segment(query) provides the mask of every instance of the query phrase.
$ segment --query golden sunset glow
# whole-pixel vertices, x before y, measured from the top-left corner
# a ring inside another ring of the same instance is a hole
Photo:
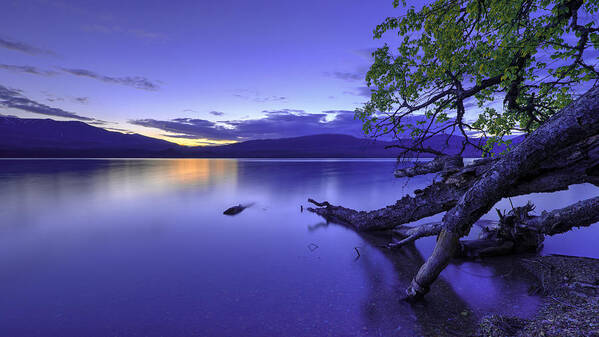
[[[170,137],[163,135],[158,135],[154,137],[160,139],[161,139],[184,146],[210,146],[225,145],[230,144],[237,143],[237,141],[223,140],[215,140],[204,138],[190,139],[186,138],[182,138]]]
[[[159,139],[163,140],[180,145],[193,147],[198,146],[214,146],[232,144],[236,143],[239,141],[227,140],[217,140],[205,138],[192,138],[194,139],[187,138],[171,137],[167,135],[145,128],[134,128],[133,127],[134,131],[124,130],[116,128],[104,127],[107,131],[117,132],[125,134],[137,133],[145,136]]]
[[[179,159],[175,160],[169,160],[165,166],[162,175],[168,179],[165,180],[172,184],[182,184],[197,183],[204,184],[222,180],[226,178],[237,178],[237,160],[231,160],[188,159]]]

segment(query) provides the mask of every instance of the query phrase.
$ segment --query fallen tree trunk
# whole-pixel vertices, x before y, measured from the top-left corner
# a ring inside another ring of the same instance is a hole
[[[526,212],[526,225],[515,233],[520,235],[527,231],[530,235],[506,239],[505,225],[481,240],[460,241],[461,237],[467,235],[473,223],[486,213],[502,198],[533,193],[550,192],[567,189],[571,184],[590,183],[599,186],[599,88],[594,88],[549,120],[509,153],[496,159],[484,159],[466,167],[447,170],[439,163],[442,159],[407,170],[396,172],[397,177],[441,172],[442,180],[399,200],[395,204],[375,211],[365,212],[332,205],[326,201],[321,203],[308,200],[320,207],[308,209],[329,221],[345,225],[357,231],[376,231],[393,229],[399,233],[404,232],[404,245],[428,233],[438,236],[437,243],[432,255],[420,269],[407,291],[408,298],[415,299],[424,295],[452,257],[476,254],[505,254],[536,246],[541,242],[543,233],[552,235],[582,224],[596,222],[599,209],[595,198],[537,217],[530,217]],[[409,228],[401,225],[448,210],[441,223],[418,228]]]
[[[407,195],[392,205],[373,211],[359,211],[348,208],[333,205],[328,202],[316,202],[312,199],[308,200],[320,208],[308,208],[308,210],[320,215],[328,221],[344,225],[358,231],[369,231],[386,230],[449,210],[454,207],[467,190],[486,173],[490,171],[500,158],[495,159],[483,159],[476,161],[472,164],[452,172],[445,171],[441,181],[435,182],[424,189],[415,191],[414,196]],[[549,158],[539,163],[537,167],[507,187],[503,197],[511,197],[533,193],[558,191],[567,189],[571,184],[590,183],[599,186],[599,136],[593,136],[566,147]],[[437,173],[431,167],[438,169],[441,165],[431,166],[426,173]]]
[[[501,158],[466,191],[454,208],[447,212],[443,218],[443,229],[440,233],[433,253],[421,268],[406,291],[408,298],[415,299],[427,293],[430,286],[446,266],[459,245],[459,238],[468,234],[472,224],[491,209],[496,202],[509,195],[512,187],[528,180],[543,172],[544,165],[548,163],[561,162],[555,156],[565,149],[595,139],[599,133],[599,87],[591,90],[551,118],[514,149]],[[595,175],[598,170],[599,164],[583,167],[585,174]],[[598,150],[596,146],[582,156],[597,155]],[[579,162],[573,169],[580,166]],[[573,152],[573,156],[579,155]]]

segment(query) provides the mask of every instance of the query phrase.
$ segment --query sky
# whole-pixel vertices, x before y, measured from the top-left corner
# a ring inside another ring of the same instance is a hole
[[[0,114],[29,118],[50,118],[58,120],[79,120],[105,129],[139,133],[186,145],[212,145],[252,139],[289,137],[322,133],[342,133],[362,136],[361,123],[353,119],[353,110],[366,101],[369,95],[364,79],[374,49],[383,45],[384,41],[372,39],[373,28],[387,17],[401,15],[402,9],[394,9],[391,0],[306,0],[302,1],[262,0],[129,1],[3,0],[0,24]]]

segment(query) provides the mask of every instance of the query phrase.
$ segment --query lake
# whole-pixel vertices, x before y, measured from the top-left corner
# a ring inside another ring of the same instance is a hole
[[[291,160],[209,159],[89,160],[0,160],[0,285],[0,336],[375,336],[456,333],[474,328],[477,319],[490,312],[526,316],[533,314],[540,299],[528,295],[528,285],[511,258],[489,259],[482,261],[456,261],[448,266],[424,302],[412,305],[399,300],[410,280],[432,250],[434,238],[419,240],[415,246],[389,251],[378,247],[377,239],[329,223],[306,211],[308,197],[363,210],[384,207],[417,188],[428,186],[434,175],[405,179],[394,178],[392,173],[398,164],[393,160]],[[543,254],[559,253],[599,258],[596,242],[599,225],[546,239]],[[537,205],[537,212],[561,207],[599,194],[599,187],[578,184],[567,191],[511,198],[516,206],[531,200]],[[223,216],[224,209],[239,204],[254,204],[236,216]],[[502,200],[496,207],[510,209],[509,200]],[[497,220],[495,210],[483,218]],[[439,215],[421,221],[441,219]]]

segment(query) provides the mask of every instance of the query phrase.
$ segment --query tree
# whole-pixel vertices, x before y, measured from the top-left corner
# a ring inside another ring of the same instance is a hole
[[[418,10],[410,8],[405,16],[388,18],[374,30],[375,39],[395,31],[399,36],[399,46],[393,49],[387,44],[373,52],[374,61],[365,79],[372,90],[371,98],[356,114],[364,122],[364,131],[375,136],[387,134],[399,139],[407,131],[415,140],[413,147],[418,151],[440,154],[438,150],[425,147],[426,141],[437,134],[461,134],[465,138],[463,150],[467,143],[489,152],[497,142],[510,142],[504,137],[515,132],[530,133],[571,102],[580,91],[571,90],[583,83],[597,84],[599,73],[596,67],[597,57],[586,59],[590,49],[599,50],[599,28],[594,17],[599,9],[598,0],[439,0]],[[468,120],[468,106],[479,112],[476,119]],[[483,138],[487,144],[480,144]],[[395,0],[394,7],[400,6]]]
[[[404,17],[387,19],[373,31],[376,38],[397,31],[400,42],[394,50],[387,44],[373,52],[374,61],[365,79],[372,91],[371,99],[355,113],[363,121],[364,131],[374,136],[390,135],[398,139],[407,131],[413,138],[412,145],[398,144],[404,155],[427,152],[439,155],[435,161],[395,172],[398,177],[440,172],[443,179],[383,209],[365,212],[313,201],[320,208],[310,209],[330,221],[343,224],[359,231],[394,231],[402,239],[389,245],[396,249],[424,236],[439,235],[433,253],[418,272],[406,292],[409,299],[422,297],[453,256],[506,254],[539,248],[544,236],[564,232],[576,226],[587,226],[599,221],[599,196],[536,217],[529,215],[533,205],[519,206],[507,214],[500,214],[501,222],[487,229],[479,241],[461,241],[473,224],[502,198],[536,192],[551,192],[567,188],[570,184],[591,183],[599,186],[599,71],[596,58],[587,58],[588,53],[599,51],[599,30],[595,17],[599,9],[599,0],[438,0],[417,10],[410,8]],[[451,135],[456,133],[464,137],[462,152],[468,145],[478,147],[488,156],[498,143],[511,144],[507,136],[515,133],[527,135],[524,140],[501,155],[464,167],[461,158],[443,157],[443,149],[428,148],[427,141],[436,135]],[[447,210],[441,223],[410,227],[404,224]]]

